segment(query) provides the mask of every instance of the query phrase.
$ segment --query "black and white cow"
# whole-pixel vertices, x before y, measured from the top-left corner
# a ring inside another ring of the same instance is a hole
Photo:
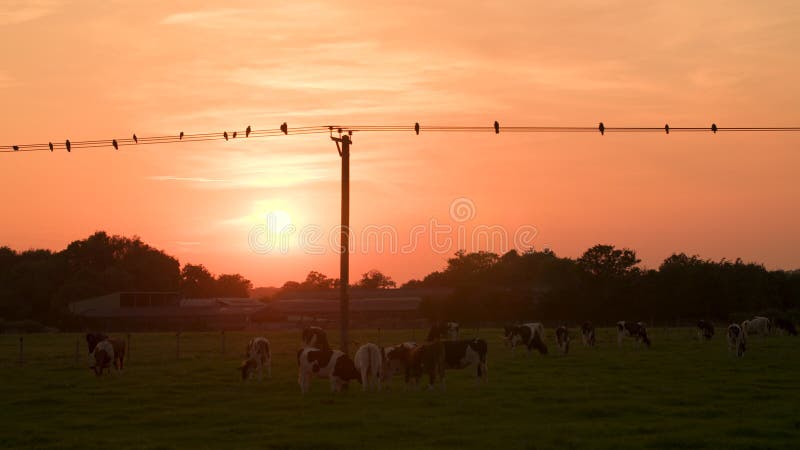
[[[698,339],[703,340],[711,340],[714,334],[715,330],[713,324],[709,321],[704,320],[700,320],[697,324],[697,329]]]
[[[728,344],[729,352],[735,352],[738,357],[742,357],[746,349],[747,333],[740,325],[735,323],[728,326],[727,333]]]
[[[111,366],[115,356],[113,345],[107,338],[95,344],[91,352],[90,365],[90,369],[92,369],[98,377],[102,375],[107,368],[109,375],[111,372]]]
[[[563,354],[567,354],[569,350],[569,346],[570,340],[568,329],[564,326],[560,326],[555,330],[556,340],[557,346],[562,353]]]
[[[506,338],[513,351],[517,345],[525,345],[529,353],[535,348],[543,355],[548,353],[547,347],[545,343],[544,334],[544,326],[540,323],[527,323],[522,325],[505,327],[506,333]]]
[[[426,340],[430,342],[440,339],[457,339],[459,335],[460,327],[458,323],[454,322],[435,322],[430,329]]]
[[[581,335],[584,346],[594,347],[596,344],[595,326],[591,322],[587,321],[581,325]]]
[[[311,379],[315,377],[329,379],[332,392],[339,392],[347,388],[350,380],[355,380],[362,382],[361,376],[354,363],[347,355],[340,351],[323,350],[311,347],[305,347],[297,351],[298,373],[298,383],[303,394],[309,392]]]
[[[487,361],[488,345],[485,340],[476,338],[471,340],[443,341],[445,350],[445,361],[447,369],[463,369],[470,366],[475,365],[476,369],[476,381],[488,382],[488,370]]]
[[[304,347],[311,347],[323,350],[330,350],[330,348],[326,333],[322,328],[314,326],[308,326],[302,330],[302,341]]]
[[[249,341],[246,348],[246,360],[240,365],[242,380],[249,379],[255,371],[257,372],[259,381],[261,381],[263,368],[266,367],[268,378],[271,378],[271,354],[269,341],[263,337],[256,337]]]
[[[381,389],[382,374],[384,367],[384,359],[382,349],[375,344],[368,343],[361,346],[356,352],[353,359],[355,367],[359,371],[362,382],[363,391],[366,391],[374,386],[379,392]]]
[[[644,343],[648,348],[651,346],[651,342],[648,337],[646,327],[643,322],[635,322],[637,323],[622,321],[617,322],[618,338],[618,346],[621,346],[624,337],[629,337],[634,338],[637,345],[640,343]]]
[[[797,330],[793,322],[790,320],[782,318],[775,318],[773,321],[774,328],[776,331],[779,330],[793,336],[797,336],[798,334]]]
[[[114,351],[113,354],[113,360],[112,362],[117,371],[122,371],[124,368],[124,362],[126,351],[126,344],[124,340],[115,338],[110,338],[106,335],[102,333],[93,332],[91,333],[87,333],[85,337],[87,344],[89,354],[92,355],[97,345],[104,341],[108,341],[112,346]]]

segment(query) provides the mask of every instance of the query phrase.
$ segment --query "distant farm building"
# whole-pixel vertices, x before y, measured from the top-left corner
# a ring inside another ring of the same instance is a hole
[[[230,330],[295,327],[310,323],[332,325],[339,321],[339,291],[296,291],[281,293],[267,303],[251,298],[182,299],[177,292],[118,292],[71,303],[68,309],[88,328],[115,330]],[[424,322],[419,310],[423,298],[442,298],[450,293],[450,289],[403,289],[369,290],[353,289],[350,294],[350,309],[351,327],[402,327],[419,325]]]

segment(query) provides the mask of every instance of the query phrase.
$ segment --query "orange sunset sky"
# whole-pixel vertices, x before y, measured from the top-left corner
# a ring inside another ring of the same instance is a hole
[[[712,1],[416,2],[292,2],[124,1],[0,0],[0,146],[166,134],[269,128],[332,124],[422,125],[502,125],[659,126],[800,126],[800,5],[793,1],[747,2]],[[525,244],[575,258],[597,242],[636,248],[646,267],[655,267],[674,251],[715,259],[740,257],[774,268],[800,268],[800,133],[544,134],[423,134],[355,134],[352,150],[351,222],[356,235],[368,225],[395,227],[401,248],[415,226],[451,225],[453,240],[481,225],[497,225],[511,234],[522,227],[535,227],[536,235]],[[0,155],[0,244],[19,250],[42,247],[56,250],[97,230],[136,236],[186,262],[203,263],[213,272],[240,272],[258,285],[278,285],[314,270],[338,277],[338,255],[327,246],[327,231],[339,222],[339,156],[326,134],[180,144]],[[434,249],[425,239],[411,252],[353,248],[351,278],[376,267],[402,282],[441,268],[459,245]],[[248,235],[271,212],[299,229],[313,224],[326,232],[321,251],[310,252],[290,235],[288,251],[260,254],[249,248]],[[458,198],[470,199],[475,217],[456,223],[449,207]],[[483,242],[466,250],[509,250]]]

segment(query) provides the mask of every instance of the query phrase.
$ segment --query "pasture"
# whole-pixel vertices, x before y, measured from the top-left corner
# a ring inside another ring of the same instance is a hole
[[[752,337],[745,357],[738,360],[728,354],[723,330],[720,326],[711,342],[698,342],[693,328],[651,328],[652,349],[635,349],[630,339],[618,350],[615,329],[598,329],[599,349],[584,348],[574,326],[569,356],[557,354],[552,327],[545,332],[550,353],[545,357],[503,347],[500,329],[482,329],[479,336],[489,341],[489,384],[475,385],[473,369],[447,372],[447,391],[404,390],[400,379],[394,378],[391,391],[363,393],[356,383],[344,394],[330,394],[327,380],[314,380],[309,396],[300,396],[294,351],[300,346],[300,331],[263,333],[272,343],[273,379],[242,382],[237,369],[250,334],[228,332],[224,357],[219,333],[184,333],[181,339],[181,359],[176,359],[175,334],[133,334],[126,372],[97,379],[88,369],[85,342],[80,343],[80,365],[74,365],[76,334],[25,335],[25,364],[18,363],[18,335],[0,335],[0,448],[237,448],[316,449],[473,448],[534,449],[557,448],[798,448],[800,431],[800,339],[780,336]],[[412,338],[409,330],[383,331],[380,344],[397,343]],[[360,342],[377,341],[377,331],[356,331],[353,338]],[[464,329],[461,338],[472,337],[475,331]],[[329,330],[332,345],[336,345],[336,331]]]

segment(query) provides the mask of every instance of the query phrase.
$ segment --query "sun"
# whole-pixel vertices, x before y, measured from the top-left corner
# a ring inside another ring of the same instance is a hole
[[[268,230],[274,233],[279,233],[288,231],[293,224],[293,222],[289,213],[283,210],[272,210],[265,213],[263,218],[266,222]]]

